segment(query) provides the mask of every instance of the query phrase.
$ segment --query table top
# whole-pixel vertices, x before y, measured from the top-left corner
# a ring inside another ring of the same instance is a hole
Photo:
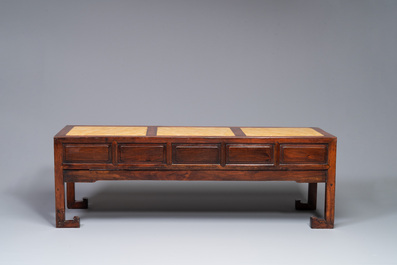
[[[61,130],[55,137],[86,137],[97,136],[134,137],[145,136],[168,137],[334,137],[334,136],[316,127],[194,127],[172,126],[110,126],[98,125],[94,126],[90,125],[68,125]]]

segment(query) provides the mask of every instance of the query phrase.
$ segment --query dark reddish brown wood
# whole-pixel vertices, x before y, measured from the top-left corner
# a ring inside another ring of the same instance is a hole
[[[113,166],[118,166],[118,146],[117,142],[113,140],[112,143],[111,147],[112,161]]]
[[[172,144],[171,142],[167,142],[166,147],[166,160],[167,166],[171,166],[172,164]]]
[[[149,126],[147,130],[147,132],[146,136],[156,136],[157,134],[157,126]]]
[[[170,180],[193,181],[294,181],[302,183],[309,183],[308,199],[307,203],[296,202],[296,209],[315,209],[317,198],[317,183],[325,182],[325,205],[324,218],[316,217],[311,217],[311,228],[332,228],[334,224],[335,190],[336,137],[318,128],[313,128],[324,136],[264,137],[247,137],[239,127],[230,127],[236,136],[157,136],[157,126],[149,126],[145,136],[69,136],[65,135],[74,127],[69,125],[59,132],[54,138],[55,195],[56,201],[56,227],[80,227],[79,218],[75,217],[71,220],[65,220],[65,183],[67,183],[67,204],[69,208],[84,208],[88,205],[86,199],[79,202],[75,200],[75,182],[93,182],[101,180]]]
[[[121,164],[162,164],[166,163],[166,144],[119,144],[118,149],[119,150],[118,155],[118,163]]]
[[[54,136],[54,138],[57,138],[66,136],[66,134],[75,126],[73,125],[66,125],[65,127]]]
[[[220,149],[221,147],[220,152],[220,165],[221,167],[225,167],[227,158],[226,157],[226,146],[225,142],[221,142]]]
[[[327,180],[325,184],[325,201],[324,214],[324,218],[321,218],[313,216],[311,218],[311,228],[319,228],[317,229],[326,228],[333,228],[334,226],[335,197],[336,162],[336,158],[337,140],[335,137],[329,145],[328,150],[329,151],[328,158],[328,163],[330,167],[327,172]]]
[[[279,147],[281,148],[281,153],[280,162],[283,164],[293,164],[316,163],[325,164],[327,161],[327,145],[321,144],[314,145],[305,144],[307,145],[295,144],[283,144]]]
[[[136,164],[119,164],[116,166],[112,164],[88,163],[84,163],[64,164],[63,168],[67,170],[135,170],[144,170],[148,169],[157,170],[262,170],[266,171],[283,170],[298,170],[326,170],[330,167],[324,164],[316,165],[290,165],[292,166],[284,165],[276,166],[272,164],[227,164],[223,166],[219,164],[174,164],[173,165],[171,161],[169,164],[152,164],[148,163]]]
[[[320,128],[316,127],[310,127],[313,129],[324,135],[324,137],[331,138],[335,138],[337,137],[327,132]]]
[[[104,162],[111,163],[111,153],[110,144],[64,144],[64,159],[65,163],[82,162],[99,163]]]
[[[226,163],[229,164],[274,164],[274,145],[266,144],[261,145],[257,144],[228,144],[226,147],[226,155],[227,159]]]
[[[72,220],[65,220],[65,186],[63,176],[62,159],[63,161],[63,148],[62,143],[58,140],[54,138],[54,168],[55,190],[55,195],[56,217],[56,228],[76,228],[80,227],[80,221],[79,217],[75,216]]]
[[[274,145],[275,147],[274,151],[275,161],[275,167],[278,168],[280,167],[280,145],[279,141],[275,141]],[[290,170],[292,169],[290,168],[289,168]]]
[[[82,201],[76,201],[75,198],[75,183],[73,182],[68,182],[67,185],[67,207],[70,209],[87,209],[88,207],[88,199],[84,197]]]
[[[236,137],[237,136],[244,137],[246,136],[244,132],[242,131],[240,127],[230,127],[231,131],[232,130]]]
[[[174,144],[173,147],[173,160],[172,160],[174,164],[220,164],[220,144]]]
[[[123,170],[115,170],[111,171],[101,170],[96,171],[78,170],[68,170],[64,172],[64,177],[66,182],[93,182],[103,180],[168,180],[191,181],[266,181],[295,181],[300,183],[315,182],[325,182],[326,178],[326,171],[241,171],[243,170],[237,171],[218,170],[214,171],[208,170],[177,170],[179,171],[167,170],[160,171],[142,170],[131,171]]]

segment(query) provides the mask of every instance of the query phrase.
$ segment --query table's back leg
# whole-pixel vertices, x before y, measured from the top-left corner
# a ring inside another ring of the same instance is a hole
[[[295,202],[295,206],[296,210],[314,210],[316,209],[317,201],[317,183],[309,183],[308,186],[308,199],[307,203],[303,203],[299,200],[296,200]]]
[[[76,201],[75,198],[75,183],[73,182],[68,182],[67,185],[67,207],[70,209],[87,209],[88,207],[88,199],[84,197],[82,201]]]
[[[58,142],[59,141],[54,141],[54,168],[55,190],[55,195],[56,217],[56,228],[76,228],[80,227],[80,218],[76,216],[71,220],[65,220],[65,186],[63,178],[62,159],[62,143]]]

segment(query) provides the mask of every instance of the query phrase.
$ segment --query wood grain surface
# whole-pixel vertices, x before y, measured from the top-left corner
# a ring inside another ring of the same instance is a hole
[[[157,132],[157,136],[235,136],[235,135],[231,129],[227,127],[158,127]]]
[[[241,130],[245,133],[246,136],[267,136],[271,137],[276,136],[284,137],[291,136],[322,136],[324,135],[315,130],[311,128],[243,128],[242,126]]]
[[[125,136],[146,136],[147,131],[147,127],[143,127],[115,126],[75,126],[65,135],[70,136]]]

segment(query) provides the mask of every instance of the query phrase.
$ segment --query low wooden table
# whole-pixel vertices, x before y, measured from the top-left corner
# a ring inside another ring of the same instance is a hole
[[[296,200],[295,205],[297,210],[316,210],[317,183],[325,182],[325,209],[324,218],[311,216],[311,228],[334,228],[335,178],[336,154],[337,137],[317,128],[280,128],[258,127],[175,127],[153,126],[68,126],[64,128],[54,137],[55,175],[56,228],[80,227],[80,219],[76,216],[71,220],[65,220],[65,182],[67,189],[67,208],[83,209],[88,207],[88,200],[75,201],[75,182],[95,182],[101,180],[153,180],[198,181],[294,181],[301,183],[309,183],[307,204]]]

